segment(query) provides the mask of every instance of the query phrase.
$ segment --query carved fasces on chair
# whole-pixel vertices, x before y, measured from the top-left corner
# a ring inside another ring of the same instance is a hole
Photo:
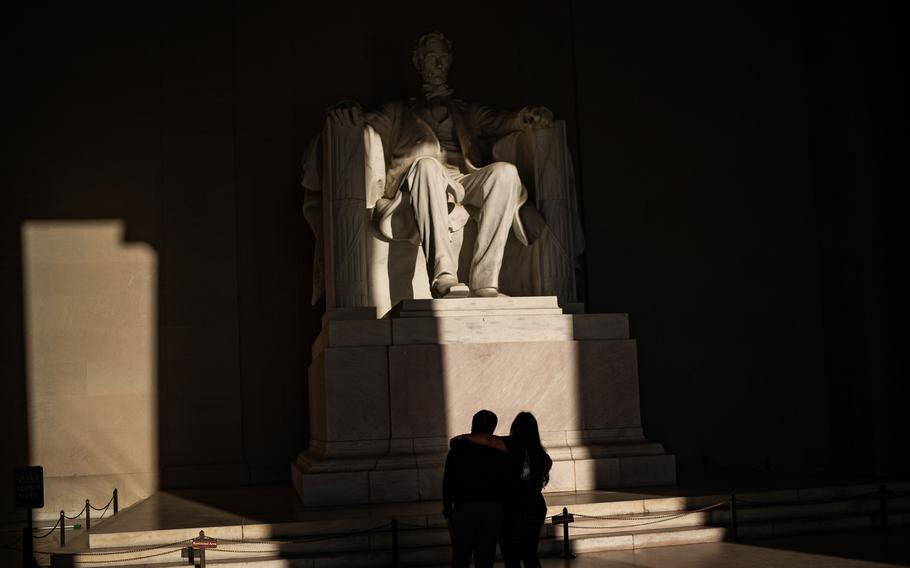
[[[369,295],[369,250],[371,238],[369,227],[370,210],[383,189],[384,164],[378,166],[368,159],[370,146],[378,138],[371,128],[359,126],[344,126],[328,121],[323,132],[324,163],[323,192],[323,224],[325,239],[326,308],[366,307],[372,304]]]
[[[562,305],[575,301],[574,249],[573,244],[571,214],[571,203],[572,195],[569,183],[569,168],[573,167],[569,162],[566,145],[564,123],[556,123],[553,127],[535,132],[528,137],[533,145],[535,194],[537,206],[547,223],[547,230],[543,233],[539,242],[537,259],[540,288],[539,295],[557,295]]]
[[[570,175],[571,162],[567,150],[564,121],[554,121],[549,127],[516,133],[501,140],[494,149],[494,158],[516,164],[529,194],[529,199],[540,213],[546,225],[530,249],[521,255],[527,259],[520,264],[527,264],[527,277],[531,279],[531,291],[534,295],[547,296],[557,296],[562,306],[576,301],[574,262],[575,256],[573,231],[577,224],[573,218],[575,197]],[[521,215],[529,233],[536,233],[531,226],[536,215]]]

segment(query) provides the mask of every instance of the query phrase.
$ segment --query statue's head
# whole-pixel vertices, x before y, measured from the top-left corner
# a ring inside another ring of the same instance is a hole
[[[421,36],[414,48],[412,54],[412,61],[420,73],[425,84],[433,86],[440,86],[446,84],[448,72],[453,59],[452,43],[441,32],[432,32]]]

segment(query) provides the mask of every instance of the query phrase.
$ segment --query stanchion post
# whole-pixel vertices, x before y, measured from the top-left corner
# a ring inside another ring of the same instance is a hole
[[[735,541],[738,540],[738,532],[737,509],[736,499],[735,494],[731,494],[729,502],[730,526],[730,536],[729,540]]]
[[[569,533],[568,511],[565,506],[563,509],[563,517],[566,517],[566,522],[563,522],[563,551],[560,557],[564,559],[571,559],[575,558],[575,554],[571,552],[570,548]]]
[[[62,548],[65,544],[65,523],[66,521],[65,516],[65,512],[61,509],[59,518],[60,538],[60,545]]]
[[[199,549],[200,565],[199,563],[200,568],[206,568],[206,549],[204,546]],[[200,539],[204,539],[205,537],[204,531],[200,531]]]
[[[86,531],[90,531],[91,527],[91,509],[90,500],[86,498],[85,505],[85,527]]]
[[[117,488],[114,488],[113,493],[113,514],[117,514],[119,509],[119,505],[118,492]]]
[[[398,522],[397,517],[393,517],[391,522],[392,544],[392,566],[395,568],[400,568],[400,562]]]
[[[887,500],[886,491],[886,487],[882,484],[879,489],[880,497],[880,520],[882,528],[887,528],[888,520]]]
[[[25,568],[37,567],[33,554],[33,540],[32,513],[31,509],[28,509],[28,519],[27,526],[23,528],[22,534],[23,552],[23,561],[22,566]]]

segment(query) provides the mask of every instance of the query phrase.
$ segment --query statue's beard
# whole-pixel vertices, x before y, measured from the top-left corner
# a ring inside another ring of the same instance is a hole
[[[451,95],[454,91],[448,87],[447,83],[444,79],[441,83],[434,84],[426,81],[424,81],[422,88],[424,92],[426,99],[430,99],[438,97],[446,97]]]

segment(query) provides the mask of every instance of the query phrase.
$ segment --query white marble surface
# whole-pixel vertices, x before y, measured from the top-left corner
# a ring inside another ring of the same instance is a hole
[[[525,298],[473,298],[453,300],[407,300],[396,306],[396,316],[379,320],[356,318],[357,310],[335,310],[343,317],[327,318],[310,370],[311,446],[295,463],[296,485],[314,502],[313,492],[324,490],[331,496],[377,502],[439,498],[442,469],[450,437],[470,430],[471,416],[482,407],[494,411],[501,419],[496,433],[507,434],[513,416],[527,409],[538,417],[542,440],[555,462],[548,492],[674,482],[676,461],[661,446],[644,440],[639,409],[636,343],[629,338],[629,323],[626,314],[559,314],[555,297]],[[331,475],[341,475],[337,486],[332,486]],[[366,477],[348,477],[346,473],[366,473]],[[308,489],[303,480],[315,475]]]
[[[391,344],[391,320],[361,319],[327,320],[323,325],[322,331],[314,342],[311,350],[313,359],[319,356],[326,347],[346,347],[387,345]]]
[[[589,342],[490,343],[472,344],[393,346],[389,350],[390,374],[391,427],[393,439],[429,436],[451,436],[468,430],[472,414],[481,408],[490,409],[500,417],[499,432],[507,432],[511,419],[521,410],[531,410],[538,418],[542,433],[576,431],[583,429],[638,428],[640,424],[634,342],[627,340]]]
[[[573,339],[573,331],[572,316],[560,315],[499,315],[495,316],[475,316],[428,318],[397,318],[392,320],[392,331],[394,345],[472,343],[564,341]]]
[[[409,299],[403,300],[392,309],[392,317],[399,317],[411,312],[433,312],[438,313],[455,312],[467,310],[501,310],[524,309],[559,309],[558,299],[554,296],[537,296],[515,297],[500,296],[494,298],[474,297],[455,299]]]
[[[325,441],[346,441],[388,439],[389,435],[389,408],[388,375],[386,347],[352,347],[343,349],[328,349],[311,364],[309,385],[311,438]]]

